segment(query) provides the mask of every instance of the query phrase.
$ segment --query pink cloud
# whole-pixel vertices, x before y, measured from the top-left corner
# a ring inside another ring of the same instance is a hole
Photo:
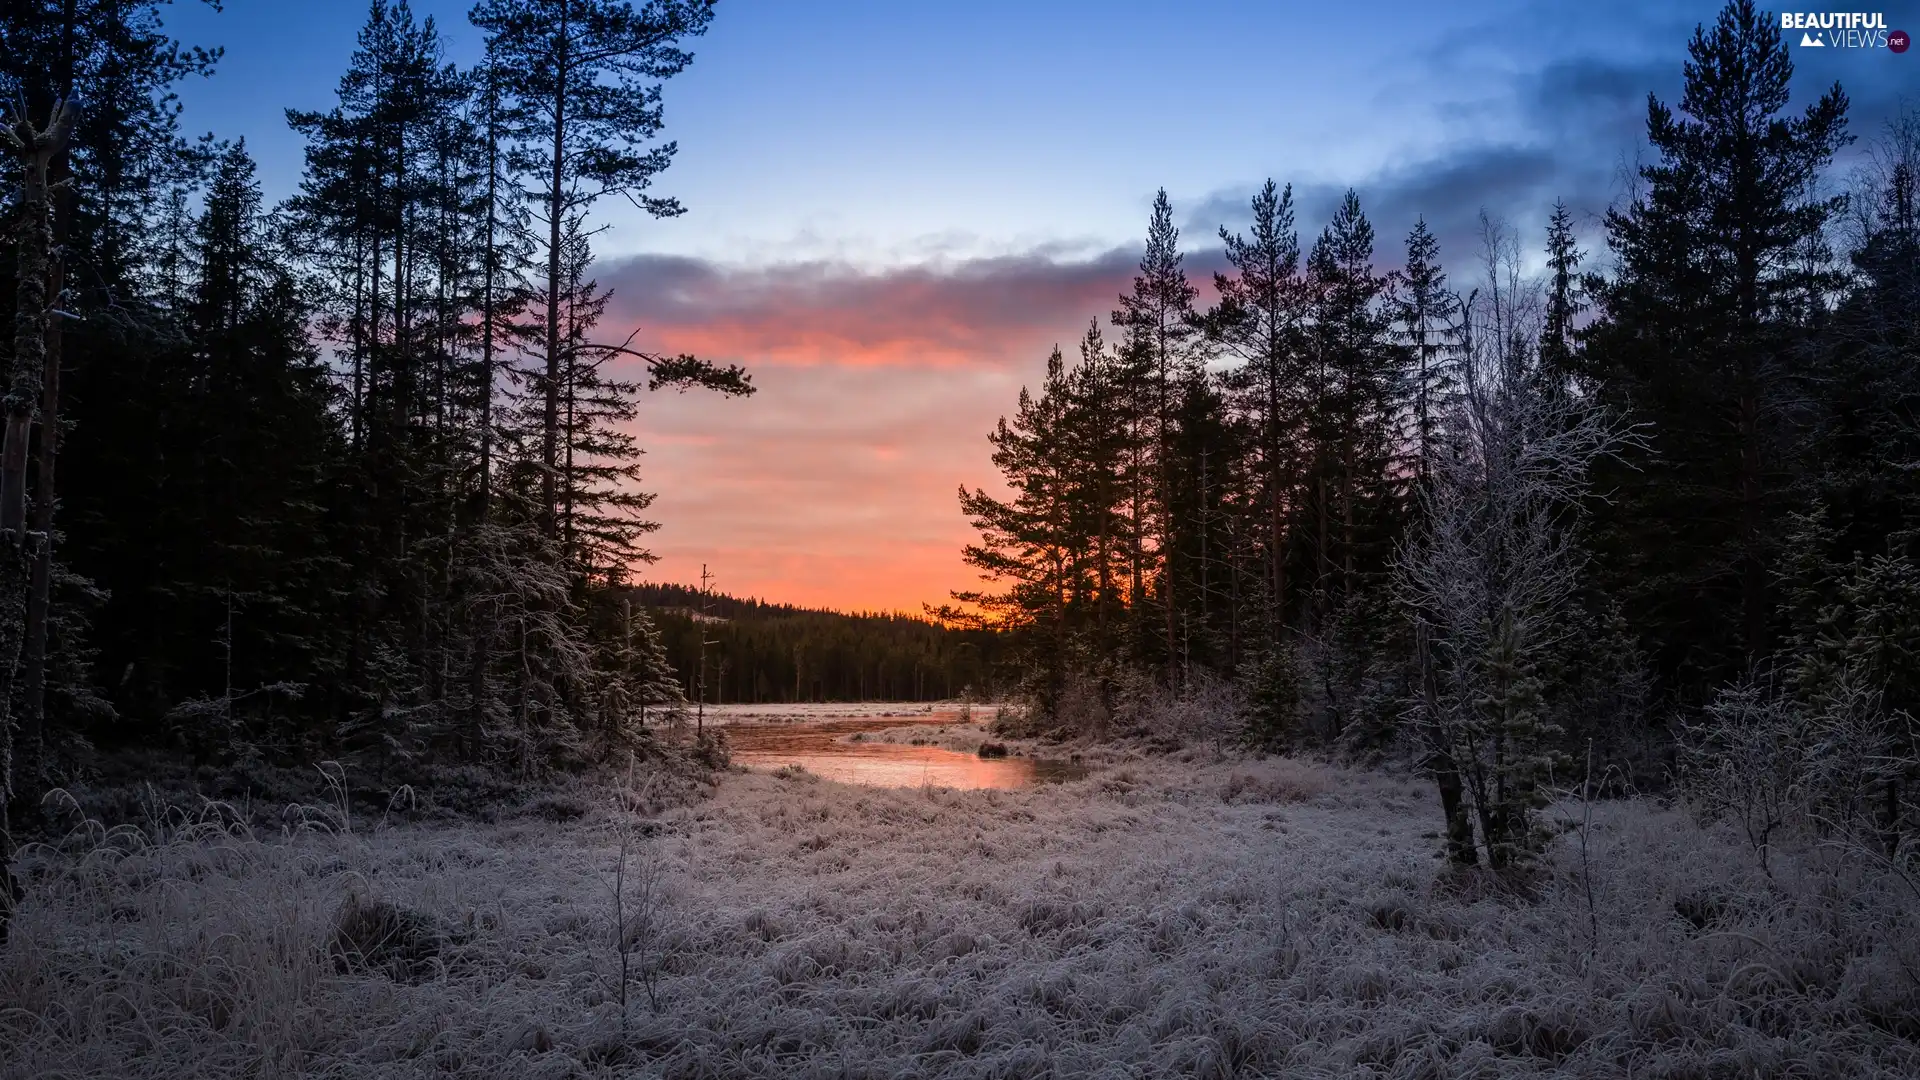
[[[1138,257],[1117,251],[1084,261],[1062,262],[1039,256],[982,259],[949,266],[920,266],[874,272],[821,262],[752,269],[727,268],[679,257],[640,257],[620,261],[598,276],[613,291],[620,316],[642,324],[653,349],[768,365],[945,367],[1018,362],[1020,348],[1036,340],[1078,335],[1073,323],[1108,312]]]
[[[985,434],[1014,407],[1020,386],[1037,382],[1055,342],[1070,352],[1091,317],[1105,321],[1138,258],[1117,253],[1084,262],[1054,262],[1037,256],[871,274],[816,264],[742,271],[681,259],[627,260],[598,275],[616,294],[605,325],[609,333],[640,325],[640,347],[748,365],[760,392],[743,400],[697,393],[652,395],[638,423],[647,487],[659,494],[651,514],[663,524],[650,543],[660,562],[642,572],[650,580],[691,582],[706,562],[725,592],[841,609],[911,610],[976,582],[958,553],[974,536],[956,505],[958,486],[999,487]]]

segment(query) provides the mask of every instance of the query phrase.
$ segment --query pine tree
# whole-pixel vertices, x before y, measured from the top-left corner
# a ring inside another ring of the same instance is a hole
[[[588,238],[576,227],[569,229],[565,309],[570,317],[562,343],[559,494],[561,519],[560,544],[582,577],[616,575],[636,563],[650,562],[653,556],[639,545],[642,538],[658,526],[643,516],[654,497],[640,488],[638,443],[630,429],[637,416],[642,384],[609,375],[611,363],[624,358],[620,350],[596,348],[590,338],[610,296],[586,276],[592,257]]]
[[[1179,669],[1184,673],[1199,668],[1231,673],[1240,663],[1242,625],[1238,523],[1248,516],[1243,496],[1250,453],[1248,430],[1230,412],[1218,378],[1201,369],[1189,373],[1178,385],[1165,466],[1169,479],[1171,539],[1163,572],[1178,600],[1176,610]]]
[[[1177,627],[1180,600],[1169,562],[1175,544],[1174,499],[1171,450],[1179,388],[1199,365],[1194,351],[1198,334],[1193,303],[1197,293],[1185,276],[1169,199],[1162,188],[1153,203],[1146,248],[1131,293],[1123,295],[1111,321],[1127,333],[1127,348],[1150,372],[1142,413],[1151,419],[1154,472],[1152,491],[1154,558],[1159,565],[1152,582],[1160,606],[1167,678],[1174,683],[1180,679]]]
[[[482,142],[467,114],[474,84],[447,66],[434,20],[416,21],[405,1],[373,0],[332,111],[288,114],[289,124],[308,137],[307,172],[289,215],[302,245],[317,254],[323,329],[335,342],[348,377],[345,407],[351,449],[344,469],[341,556],[350,567],[345,651],[325,709],[350,723],[363,745],[402,751],[401,728],[429,737],[451,723],[450,653],[462,650],[456,612],[467,611],[451,593],[459,527],[476,452],[471,410],[491,405],[484,389],[474,385],[472,312],[486,239],[479,225]]]
[[[510,160],[543,224],[544,283],[538,315],[544,336],[540,386],[542,394],[543,523],[550,537],[559,537],[561,525],[559,470],[563,453],[561,429],[566,334],[570,319],[565,309],[568,228],[605,196],[622,197],[656,218],[681,214],[678,201],[648,194],[653,179],[670,164],[677,147],[672,143],[650,145],[665,123],[660,81],[679,73],[692,59],[679,43],[704,32],[712,18],[712,0],[652,0],[640,9],[610,0],[482,0],[469,15],[474,25],[488,34],[488,47],[498,85],[512,105],[507,114],[516,150]]]
[[[1463,316],[1459,300],[1449,291],[1437,241],[1423,219],[1419,219],[1407,238],[1405,264],[1397,276],[1392,305],[1399,343],[1406,352],[1404,382],[1400,394],[1406,414],[1403,452],[1411,461],[1415,485],[1424,486],[1428,479],[1427,466],[1436,450],[1439,422],[1458,390]]]
[[[171,86],[187,78],[211,74],[222,50],[182,46],[164,32],[161,0],[15,0],[0,15],[0,96],[24,102],[29,116],[45,117],[58,99],[86,102],[76,114],[69,158],[63,164],[72,177],[63,234],[73,286],[103,301],[109,294],[124,303],[140,294],[158,233],[152,226],[165,200],[183,176],[189,179],[206,154],[181,140]]]
[[[1286,617],[1289,595],[1287,570],[1299,483],[1303,385],[1304,288],[1299,276],[1300,250],[1295,226],[1291,184],[1278,193],[1270,179],[1252,201],[1253,225],[1247,238],[1219,231],[1232,274],[1215,274],[1215,288],[1221,299],[1205,320],[1210,337],[1244,362],[1230,373],[1228,382],[1240,410],[1251,417],[1258,457],[1258,523],[1262,549],[1258,557],[1266,599],[1263,638],[1270,647],[1278,644]]]
[[[953,592],[953,598],[966,608],[943,607],[930,613],[952,624],[985,626],[1017,634],[1023,643],[1031,697],[1043,712],[1051,715],[1065,689],[1071,663],[1069,613],[1075,540],[1070,532],[1068,486],[1074,481],[1064,430],[1069,388],[1065,360],[1057,347],[1048,358],[1044,382],[1038,397],[1023,387],[1013,421],[1002,418],[989,436],[995,464],[1014,493],[1012,500],[999,500],[980,490],[959,489],[960,506],[982,538],[962,551],[963,560],[980,571],[983,580],[1000,585],[999,592],[978,589]]]
[[[1656,646],[1662,673],[1692,697],[1764,654],[1768,645],[1775,527],[1789,505],[1787,476],[1794,435],[1791,397],[1806,355],[1805,297],[1837,283],[1816,261],[1811,277],[1804,257],[1841,204],[1816,192],[1815,182],[1845,142],[1847,99],[1836,85],[1798,115],[1786,114],[1793,65],[1778,28],[1748,0],[1731,0],[1712,26],[1695,29],[1679,112],[1650,97],[1646,132],[1659,160],[1640,169],[1644,190],[1630,205],[1607,214],[1608,241],[1620,269],[1611,280],[1590,280],[1600,318],[1585,337],[1598,400],[1650,426],[1651,444],[1602,478],[1616,493],[1601,510],[1600,545],[1630,618]]]
[[[990,435],[994,462],[1015,494],[1009,501],[961,488],[960,505],[982,538],[964,549],[962,557],[996,588],[961,591],[952,594],[965,607],[945,606],[928,612],[948,625],[1002,629],[1010,634],[1024,670],[1023,691],[1045,717],[1055,718],[1071,686],[1109,693],[1115,662],[1133,657],[1121,620],[1147,603],[1126,580],[1132,558],[1129,515],[1135,505],[1129,481],[1140,457],[1135,451],[1134,426],[1125,422],[1137,399],[1137,385],[1124,361],[1106,349],[1096,326],[1082,340],[1081,362],[1070,368],[1057,347],[1050,356],[1039,394],[1023,389],[1015,417],[1002,419]]]
[[[331,668],[341,645],[330,631],[342,597],[335,583],[344,567],[333,551],[338,537],[323,513],[342,449],[331,413],[334,400],[330,380],[307,340],[308,309],[298,296],[292,272],[277,253],[261,204],[254,164],[240,143],[221,153],[195,233],[196,283],[186,319],[193,346],[185,394],[190,405],[181,434],[193,465],[167,495],[205,517],[165,559],[171,574],[161,587],[175,599],[176,641],[186,648],[169,667],[179,674],[169,691],[178,699],[224,692],[230,721],[234,694],[264,710],[278,709],[298,684]],[[216,665],[202,644],[219,630],[228,640]]]

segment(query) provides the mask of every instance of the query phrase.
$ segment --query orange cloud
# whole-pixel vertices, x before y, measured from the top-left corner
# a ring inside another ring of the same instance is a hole
[[[1013,408],[1021,385],[1035,383],[1055,342],[1070,351],[1091,317],[1104,321],[1132,275],[1135,257],[1116,253],[1083,262],[1054,262],[1038,256],[872,274],[817,264],[745,271],[668,258],[626,260],[598,275],[616,291],[605,326],[610,334],[639,325],[641,347],[748,365],[760,392],[747,399],[722,399],[699,393],[653,395],[643,406],[636,433],[648,451],[643,470],[662,529],[651,540],[659,561],[642,573],[650,580],[692,582],[705,562],[725,592],[813,606],[914,611],[976,581],[958,553],[974,536],[956,503],[959,486],[999,487],[985,434]]]
[[[973,581],[957,554],[972,535],[953,497],[960,484],[994,486],[985,433],[1017,395],[1021,375],[1003,370],[845,367],[767,368],[755,374],[761,392],[744,400],[722,400],[696,394],[655,396],[642,411],[639,435],[650,446],[644,472],[650,489],[660,493],[652,514],[664,524],[652,545],[660,560],[646,575],[659,580],[691,581],[704,561],[712,566],[728,592],[804,604],[852,609],[913,610]],[[699,445],[681,436],[690,429],[711,432],[715,441]]]

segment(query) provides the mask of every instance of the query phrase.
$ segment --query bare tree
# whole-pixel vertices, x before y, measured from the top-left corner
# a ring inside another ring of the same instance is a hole
[[[1399,600],[1414,614],[1423,690],[1414,711],[1447,816],[1449,856],[1456,864],[1476,863],[1481,848],[1496,869],[1522,861],[1537,847],[1535,813],[1543,797],[1553,728],[1542,707],[1538,664],[1559,639],[1563,614],[1576,595],[1585,561],[1577,536],[1578,507],[1590,494],[1589,472],[1595,461],[1635,441],[1636,436],[1577,395],[1542,395],[1531,375],[1538,332],[1538,290],[1519,273],[1519,249],[1506,226],[1482,215],[1486,285],[1466,301],[1470,337],[1459,396],[1449,404],[1426,466],[1430,481],[1421,494],[1423,521],[1398,554],[1395,585]]]

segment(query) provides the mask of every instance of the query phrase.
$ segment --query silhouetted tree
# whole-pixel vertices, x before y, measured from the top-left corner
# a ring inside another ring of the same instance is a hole
[[[1786,114],[1793,65],[1777,26],[1748,0],[1732,0],[1711,27],[1697,27],[1691,43],[1679,113],[1650,96],[1646,132],[1659,159],[1639,169],[1643,189],[1628,206],[1608,213],[1606,230],[1619,270],[1609,279],[1589,279],[1600,317],[1585,339],[1598,400],[1651,426],[1650,443],[1600,479],[1615,494],[1601,512],[1600,543],[1610,576],[1666,675],[1691,696],[1762,657],[1768,648],[1776,526],[1792,503],[1790,478],[1799,422],[1795,388],[1810,359],[1807,304],[1839,283],[1817,242],[1843,201],[1819,193],[1817,181],[1847,137],[1845,96],[1836,85],[1798,115]]]

